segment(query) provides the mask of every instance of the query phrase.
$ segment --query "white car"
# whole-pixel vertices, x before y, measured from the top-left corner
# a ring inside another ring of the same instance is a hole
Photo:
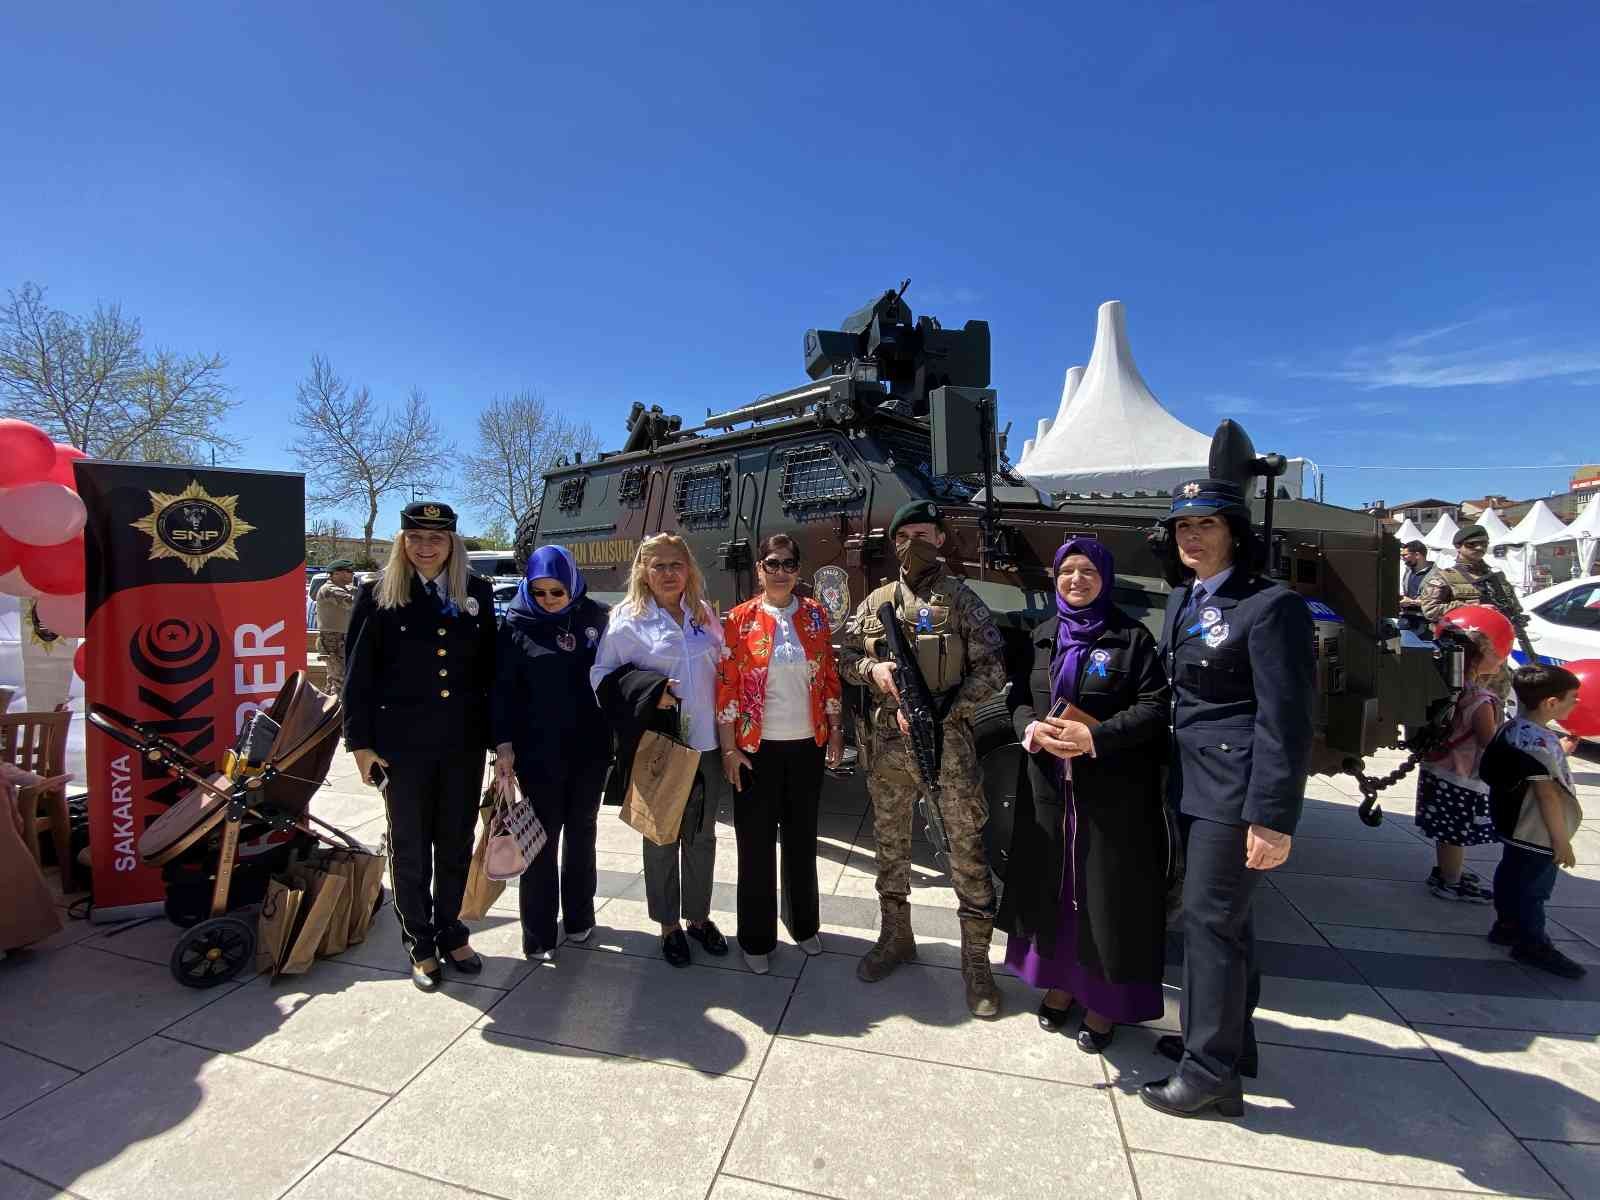
[[[1527,631],[1530,640],[1541,659],[1557,665],[1574,660],[1600,658],[1600,577],[1590,576],[1553,585],[1524,597],[1522,603],[1529,616]],[[1515,648],[1512,657],[1516,665],[1526,665],[1526,656],[1520,648]]]

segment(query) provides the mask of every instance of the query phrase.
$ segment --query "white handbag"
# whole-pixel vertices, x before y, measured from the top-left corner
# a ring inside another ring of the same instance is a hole
[[[547,842],[547,833],[530,804],[522,794],[513,780],[507,788],[498,792],[485,859],[484,870],[487,877],[494,880],[507,880],[520,877],[530,866]]]

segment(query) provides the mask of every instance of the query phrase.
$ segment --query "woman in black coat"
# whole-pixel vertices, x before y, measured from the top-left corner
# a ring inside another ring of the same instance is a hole
[[[548,835],[547,843],[522,877],[519,888],[523,951],[531,959],[551,961],[558,943],[557,916],[562,914],[568,941],[587,942],[595,923],[597,817],[611,749],[610,727],[589,685],[589,674],[607,619],[607,609],[586,596],[586,583],[567,549],[555,545],[538,548],[530,558],[525,577],[501,627],[494,701],[497,781],[507,785],[513,774]]]
[[[1083,1051],[1097,1054],[1111,1042],[1116,1023],[1138,1023],[1161,1015],[1168,844],[1159,775],[1167,738],[1169,688],[1151,634],[1113,605],[1114,564],[1110,552],[1096,539],[1076,538],[1062,545],[1054,560],[1058,614],[1035,629],[1031,674],[1013,685],[1015,728],[1029,754],[1029,788],[1020,795],[1011,861],[998,924],[1010,932],[1006,965],[1029,984],[1048,989],[1039,1008],[1039,1024],[1049,1032],[1062,1028],[1075,1002],[1085,1007],[1076,1042]],[[1065,703],[1076,707],[1052,717]]]

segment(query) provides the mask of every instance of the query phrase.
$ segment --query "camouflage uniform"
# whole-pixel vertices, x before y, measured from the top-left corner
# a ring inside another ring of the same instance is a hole
[[[318,647],[327,668],[327,691],[336,697],[342,696],[346,665],[346,636],[356,595],[356,587],[336,585],[330,581],[323,584],[317,594]]]
[[[1435,568],[1423,582],[1418,599],[1424,617],[1430,622],[1436,622],[1451,610],[1464,606],[1490,603],[1479,582],[1496,572],[1485,563],[1473,572],[1459,564],[1448,568]]]
[[[1005,683],[1001,636],[986,605],[962,581],[942,570],[931,581],[916,589],[901,581],[869,594],[844,627],[841,640],[841,676],[844,682],[866,686],[871,694],[858,729],[873,809],[877,852],[877,889],[884,914],[884,935],[857,973],[872,982],[915,954],[909,926],[910,861],[921,781],[909,745],[897,726],[897,703],[868,679],[882,631],[876,608],[893,599],[909,639],[918,647],[919,662],[935,697],[958,689],[944,724],[941,775],[944,820],[951,847],[949,867],[963,928],[964,970],[968,965],[969,1003],[979,1016],[998,1012],[998,994],[989,975],[987,956],[996,900],[981,836],[989,812],[977,763],[971,719],[978,705],[1002,693]],[[974,971],[981,977],[976,988],[993,1002],[980,1005],[974,1001]]]

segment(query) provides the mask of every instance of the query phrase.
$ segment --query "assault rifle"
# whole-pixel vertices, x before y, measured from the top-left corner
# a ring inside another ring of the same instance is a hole
[[[1517,641],[1528,660],[1528,665],[1536,665],[1541,661],[1527,632],[1529,617],[1522,607],[1519,599],[1503,574],[1495,570],[1491,570],[1477,583],[1480,593],[1489,605],[1501,613],[1512,625]]]
[[[909,741],[910,753],[923,785],[917,809],[923,817],[936,862],[948,872],[950,846],[942,808],[942,787],[940,782],[943,742],[942,720],[946,714],[939,711],[892,603],[886,602],[878,608],[877,616],[884,629],[888,658],[896,666],[900,710],[904,715],[910,731]]]

